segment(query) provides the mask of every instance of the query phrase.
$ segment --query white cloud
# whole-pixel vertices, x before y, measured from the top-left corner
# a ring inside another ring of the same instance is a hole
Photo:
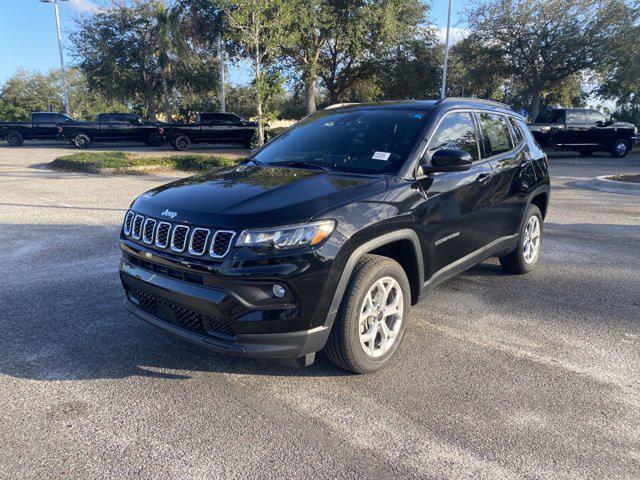
[[[454,45],[469,35],[470,31],[469,29],[464,28],[450,27],[450,46]],[[444,44],[446,37],[446,27],[436,27],[436,35],[439,40]]]
[[[71,6],[75,10],[82,13],[88,12],[91,13],[96,13],[101,8],[90,0],[70,0],[67,5]]]

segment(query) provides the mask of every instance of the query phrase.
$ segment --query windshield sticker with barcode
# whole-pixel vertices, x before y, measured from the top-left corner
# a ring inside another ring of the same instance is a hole
[[[373,160],[387,161],[392,153],[388,152],[387,152],[375,151],[372,157]]]

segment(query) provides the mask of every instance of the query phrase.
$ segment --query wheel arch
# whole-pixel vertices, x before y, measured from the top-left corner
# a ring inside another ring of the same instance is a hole
[[[418,303],[424,281],[424,268],[423,257],[420,240],[417,234],[414,230],[406,228],[381,235],[362,244],[353,251],[346,262],[334,293],[324,326],[332,326],[341,304],[345,292],[358,260],[367,254],[374,254],[388,257],[396,261],[403,267],[410,283],[412,304]]]

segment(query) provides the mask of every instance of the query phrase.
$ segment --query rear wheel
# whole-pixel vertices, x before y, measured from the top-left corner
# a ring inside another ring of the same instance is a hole
[[[92,142],[90,137],[85,133],[79,133],[74,136],[73,141],[74,146],[81,149],[85,149],[89,147],[90,146]]]
[[[190,149],[191,147],[191,143],[192,143],[190,139],[187,135],[182,134],[180,135],[179,135],[173,140],[172,145],[176,150],[181,151],[185,151]]]
[[[6,139],[9,145],[15,147],[23,145],[23,141],[24,141],[23,137],[20,132],[15,131],[11,131],[6,134]]]
[[[324,350],[329,359],[342,368],[361,374],[377,371],[389,363],[396,352],[404,336],[411,300],[409,281],[402,267],[390,258],[374,255],[365,255],[357,264],[344,296],[341,307]]]
[[[629,150],[629,145],[627,141],[623,139],[618,139],[612,143],[612,147],[611,145],[610,153],[613,158],[622,158],[626,156]]]
[[[541,212],[537,206],[532,204],[528,208],[525,221],[520,234],[520,238],[516,249],[508,255],[499,257],[500,262],[504,270],[509,273],[516,274],[524,274],[533,270],[538,261],[540,253],[543,230],[543,221]]]

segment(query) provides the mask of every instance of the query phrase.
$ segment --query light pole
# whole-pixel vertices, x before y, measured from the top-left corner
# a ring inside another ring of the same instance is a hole
[[[64,62],[62,41],[58,8],[57,0],[39,0],[43,3],[53,3],[56,25],[61,69],[61,74],[63,85],[63,92],[65,111],[66,115],[70,117],[70,112],[68,96],[68,90]],[[62,1],[70,1],[68,0],[59,0]]]
[[[449,0],[448,5],[448,11],[447,24],[445,44],[445,48],[443,65],[442,72],[442,77],[441,98],[446,98],[446,88],[447,72],[448,62],[449,44],[450,28],[451,16],[452,4],[452,0]]]

